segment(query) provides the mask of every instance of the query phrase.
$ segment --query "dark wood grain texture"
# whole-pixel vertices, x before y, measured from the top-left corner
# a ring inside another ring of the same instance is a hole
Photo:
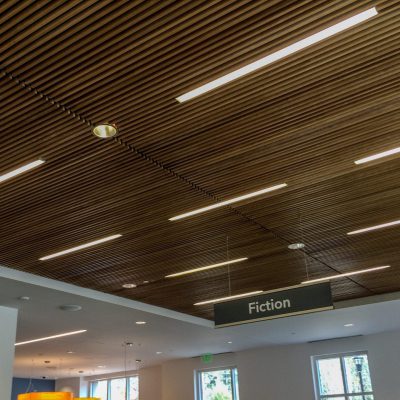
[[[361,166],[354,165],[356,159],[400,145],[400,1],[245,0],[115,1],[106,0],[44,1],[7,1],[0,4],[0,67],[16,79],[2,73],[0,81],[0,119],[1,123],[0,174],[42,156],[47,162],[43,167],[0,184],[0,218],[1,224],[0,265],[212,319],[212,306],[194,307],[194,302],[228,295],[228,271],[226,267],[175,279],[163,279],[168,274],[221,261],[226,261],[228,236],[230,258],[249,257],[248,261],[230,266],[232,293],[274,289],[298,284],[308,276],[317,277],[387,264],[393,267],[380,273],[356,276],[333,283],[334,298],[340,300],[400,290],[399,227],[349,238],[348,231],[400,218],[399,203],[400,158],[392,157]],[[179,104],[174,97],[372,6],[376,6],[380,15],[329,39],[187,103]],[[289,187],[258,199],[177,222],[168,222],[168,218],[215,202],[283,182]],[[96,140],[85,123],[38,94],[42,93],[93,122],[110,121],[118,124],[121,142]],[[39,257],[115,233],[124,235],[120,239],[88,250],[47,261],[38,261]],[[306,242],[305,252],[287,250],[289,242]],[[130,281],[139,285],[136,289],[124,290],[121,285]],[[21,80],[31,86],[32,91],[22,87]]]

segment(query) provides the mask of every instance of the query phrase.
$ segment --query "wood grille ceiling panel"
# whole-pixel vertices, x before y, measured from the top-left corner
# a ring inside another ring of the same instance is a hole
[[[164,279],[165,275],[226,260],[226,240],[229,236],[229,257],[249,257],[248,261],[231,266],[231,286],[234,293],[296,285],[308,276],[317,277],[390,263],[391,270],[333,282],[335,300],[400,290],[398,246],[400,231],[395,228],[348,238],[346,231],[398,219],[399,161],[394,157],[363,166],[354,166],[354,159],[399,146],[400,70],[400,1],[258,1],[169,1],[40,1],[6,1],[0,4],[0,108],[2,126],[0,174],[42,156],[48,162],[36,170],[0,184],[0,213],[3,236],[0,245],[0,263],[17,269],[209,318],[213,307],[193,307],[194,302],[228,295],[227,267],[175,279]],[[185,104],[179,104],[174,97],[374,5],[380,15],[316,45]],[[243,204],[174,223],[168,221],[169,217],[224,199],[283,182],[290,187]],[[37,261],[42,256],[115,233],[124,235],[120,239],[86,251],[47,261]],[[120,130],[119,140],[101,141],[90,134],[89,124],[103,121],[116,122]],[[287,250],[287,243],[305,241],[306,253]],[[137,289],[122,290],[122,283],[137,283]]]

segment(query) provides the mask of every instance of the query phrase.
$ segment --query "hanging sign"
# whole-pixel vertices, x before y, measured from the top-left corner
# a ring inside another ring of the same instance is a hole
[[[266,292],[256,295],[229,301],[214,304],[215,326],[220,327],[242,324],[308,313],[326,310],[333,309],[333,303],[330,282],[312,285],[303,285]]]

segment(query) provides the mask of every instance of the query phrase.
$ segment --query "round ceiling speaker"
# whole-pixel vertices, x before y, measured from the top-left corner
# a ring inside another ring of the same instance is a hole
[[[82,310],[82,307],[79,305],[61,305],[59,308],[64,311],[73,312],[74,312]]]

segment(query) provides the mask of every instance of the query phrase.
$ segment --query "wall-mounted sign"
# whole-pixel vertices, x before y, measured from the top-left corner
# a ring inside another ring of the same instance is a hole
[[[214,304],[215,326],[220,327],[235,325],[283,317],[333,309],[333,303],[330,282],[313,285],[303,285],[262,293],[257,295],[229,301]]]

